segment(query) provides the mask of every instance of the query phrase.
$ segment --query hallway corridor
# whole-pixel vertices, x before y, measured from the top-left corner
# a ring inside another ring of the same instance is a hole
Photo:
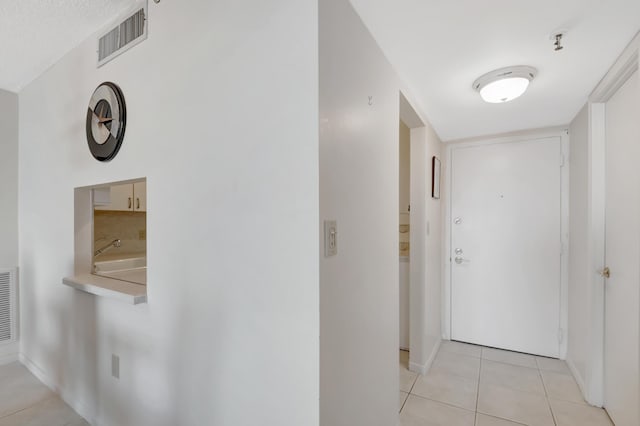
[[[400,388],[399,403],[401,426],[613,426],[604,410],[588,406],[566,364],[562,361],[455,342],[443,341],[439,352],[428,375],[421,376],[408,370],[408,352],[400,351]]]

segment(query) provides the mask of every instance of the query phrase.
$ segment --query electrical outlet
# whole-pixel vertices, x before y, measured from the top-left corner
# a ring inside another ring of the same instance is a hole
[[[144,230],[139,230],[139,240],[146,240],[146,230],[142,229]]]
[[[112,354],[111,363],[112,376],[117,379],[119,379],[120,375],[120,367],[119,356]]]
[[[338,251],[337,221],[324,221],[325,251],[325,257],[337,256]]]

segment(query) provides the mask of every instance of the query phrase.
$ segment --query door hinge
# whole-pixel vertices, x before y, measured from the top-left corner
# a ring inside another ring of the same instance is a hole
[[[558,341],[561,345],[563,343],[564,337],[563,329],[561,327],[558,331]]]

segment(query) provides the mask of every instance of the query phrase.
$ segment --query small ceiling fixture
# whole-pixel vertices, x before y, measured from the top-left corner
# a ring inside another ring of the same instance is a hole
[[[523,94],[527,89],[531,80],[535,78],[537,71],[535,68],[528,66],[513,66],[492,71],[478,78],[473,84],[473,88],[478,91],[485,102],[492,103],[501,103],[508,102],[517,98]]]
[[[566,35],[568,30],[564,29],[557,29],[549,35],[549,39],[553,41],[554,51],[558,52],[564,49],[564,46],[562,45],[563,39]]]
[[[554,46],[555,46],[554,50],[557,51],[559,51],[563,49],[564,48],[562,45],[562,40],[563,34],[560,33],[555,35],[555,41]]]

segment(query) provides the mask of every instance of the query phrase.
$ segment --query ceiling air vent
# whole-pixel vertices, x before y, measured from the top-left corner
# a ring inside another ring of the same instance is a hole
[[[98,67],[102,66],[116,57],[143,41],[147,38],[147,23],[146,14],[147,10],[146,5],[137,8],[135,12],[127,14],[125,19],[115,25],[110,27],[98,40]]]
[[[0,270],[0,344],[10,343],[16,341],[16,295],[15,274],[15,270]]]

